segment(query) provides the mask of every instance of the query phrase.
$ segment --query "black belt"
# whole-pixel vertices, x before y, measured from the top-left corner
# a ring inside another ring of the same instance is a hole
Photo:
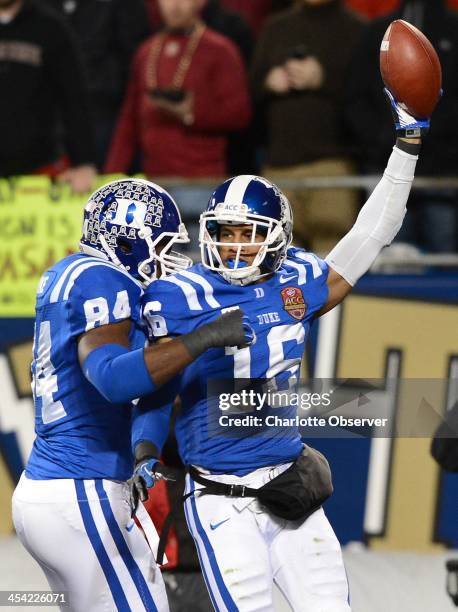
[[[258,490],[244,485],[234,484],[227,484],[211,480],[203,477],[199,471],[193,466],[187,466],[186,470],[194,481],[204,486],[204,489],[197,489],[202,494],[208,494],[232,497],[257,497]],[[184,497],[185,499],[195,492],[194,491]]]

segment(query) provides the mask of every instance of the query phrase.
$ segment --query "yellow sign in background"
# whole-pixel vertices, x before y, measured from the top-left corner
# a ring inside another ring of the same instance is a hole
[[[49,178],[39,176],[0,180],[0,317],[34,317],[35,294],[37,283],[42,273],[62,257],[78,250],[78,243],[81,233],[83,210],[89,194],[77,196],[71,193],[68,186],[53,184]],[[94,189],[118,177],[98,177]]]

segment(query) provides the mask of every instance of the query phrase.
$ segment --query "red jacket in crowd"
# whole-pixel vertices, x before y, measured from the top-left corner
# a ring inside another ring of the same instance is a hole
[[[149,94],[148,75],[151,68],[151,50],[158,35],[154,36],[141,45],[134,58],[127,92],[104,169],[106,173],[128,172],[137,150],[142,153],[142,171],[149,176],[181,176],[185,177],[222,176],[226,171],[226,148],[227,132],[245,128],[250,121],[251,111],[246,72],[239,52],[232,42],[206,27],[195,51],[181,88],[192,93],[194,100],[192,125],[186,125],[179,119],[156,107]],[[189,39],[183,34],[167,34],[156,64],[157,88],[169,89]]]

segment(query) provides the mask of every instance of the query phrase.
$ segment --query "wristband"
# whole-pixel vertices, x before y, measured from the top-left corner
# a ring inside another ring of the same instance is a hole
[[[406,153],[417,156],[420,152],[421,148],[421,144],[415,143],[410,143],[405,141],[400,138],[398,138],[397,137],[395,146]]]
[[[137,465],[143,461],[153,458],[157,459],[159,461],[160,454],[158,449],[156,445],[150,441],[145,440],[138,443],[135,449],[135,464]]]

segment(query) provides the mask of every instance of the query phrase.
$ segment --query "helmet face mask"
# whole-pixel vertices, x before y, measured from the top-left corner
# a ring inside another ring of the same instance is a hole
[[[225,279],[234,284],[249,284],[279,269],[286,256],[286,252],[292,241],[292,214],[289,202],[282,192],[274,185],[268,181],[259,177],[248,175],[236,177],[226,182],[216,189],[205,212],[200,216],[200,240],[202,263],[207,268],[220,273]],[[231,225],[245,225],[251,229],[251,241],[237,242],[221,241],[220,236],[220,227]],[[221,248],[233,248],[234,259],[224,262],[221,256]],[[248,265],[241,255],[248,250],[255,255],[253,261]],[[260,233],[263,237],[263,241],[255,240]]]
[[[147,282],[151,282],[151,264],[155,261],[156,274],[155,278],[157,278],[157,264],[160,264],[161,277],[186,269],[192,265],[191,259],[184,255],[172,249],[175,244],[189,243],[189,238],[184,224],[180,223],[177,232],[162,232],[154,241],[149,237],[145,238],[150,249],[150,257],[139,264],[138,269],[139,274]]]
[[[175,202],[167,192],[153,183],[139,179],[122,179],[110,183],[97,190],[89,199],[84,212],[83,234],[80,244],[80,251],[107,259],[126,270],[129,274],[146,285],[157,278],[189,267],[192,263],[190,259],[172,250],[174,244],[190,242],[188,235]]]

